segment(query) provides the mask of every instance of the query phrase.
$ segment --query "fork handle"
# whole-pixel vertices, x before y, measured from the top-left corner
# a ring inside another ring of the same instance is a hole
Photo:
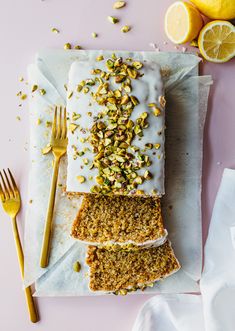
[[[16,217],[14,217],[13,219],[12,217],[13,232],[16,246],[17,252],[20,268],[22,279],[24,278],[24,257],[21,243],[18,230],[16,219]],[[35,323],[39,321],[39,318],[37,310],[36,305],[33,299],[30,286],[24,289],[25,293],[27,305],[31,322]]]
[[[55,201],[56,189],[57,184],[59,167],[60,159],[59,157],[55,157],[54,162],[53,173],[50,192],[49,202],[47,212],[46,220],[44,230],[42,247],[40,260],[40,264],[41,268],[45,268],[48,266],[49,262],[51,239],[53,219],[53,214]]]

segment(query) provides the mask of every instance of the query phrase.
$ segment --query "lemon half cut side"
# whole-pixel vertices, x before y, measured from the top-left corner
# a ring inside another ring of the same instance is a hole
[[[201,16],[198,10],[192,5],[186,2],[180,1],[176,1],[168,8],[165,17],[164,26],[165,24],[165,31],[168,38],[174,43],[178,44],[182,44],[193,40],[198,36],[199,32],[203,25],[203,21]]]
[[[200,33],[198,40],[198,45],[201,53],[204,58],[209,61],[219,63],[226,62],[235,56],[235,27],[230,22],[217,20],[209,23],[204,26]]]

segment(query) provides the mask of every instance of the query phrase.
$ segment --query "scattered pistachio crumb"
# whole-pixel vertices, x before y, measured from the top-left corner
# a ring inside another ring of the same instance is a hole
[[[20,100],[24,100],[28,97],[27,96],[26,94],[22,94],[20,98],[22,99]]]
[[[37,120],[37,125],[39,125],[43,122],[42,121],[39,117]]]
[[[81,184],[85,182],[85,177],[83,176],[77,176],[77,180],[80,182],[78,183],[82,183]]]
[[[39,92],[42,96],[46,94],[46,90],[44,89],[40,89]]]
[[[15,95],[17,96],[21,96],[22,95],[22,91],[20,91]]]
[[[115,24],[116,24],[120,21],[119,20],[117,17],[109,16],[106,18],[108,19],[110,23]]]
[[[52,122],[50,121],[46,121],[46,127],[48,128],[52,126]]]
[[[21,77],[19,77],[19,81],[22,82],[24,81],[24,79],[21,75]]]
[[[74,49],[79,50],[83,48],[79,45],[75,45],[74,48]]]
[[[121,28],[121,32],[126,33],[130,31],[131,29],[131,27],[127,25],[126,25]]]
[[[52,29],[51,27],[51,31],[54,33],[58,34],[60,32],[57,28],[53,27]]]
[[[88,176],[89,181],[90,180],[93,180],[93,176]]]
[[[36,91],[38,89],[38,85],[34,84],[35,85],[32,85],[31,91],[32,93]]]
[[[96,57],[96,61],[99,61],[97,62],[104,60],[104,59],[103,55],[98,56]]]
[[[67,50],[71,49],[72,47],[70,43],[66,43],[65,45],[64,43],[64,49]]]
[[[113,4],[113,8],[115,9],[119,9],[123,8],[126,4],[126,2],[124,1],[117,1]]]
[[[70,91],[67,96],[68,100],[69,99],[73,96],[73,91]]]
[[[19,122],[21,119],[21,117],[20,116],[16,116],[16,118]]]
[[[30,198],[29,203],[32,204],[33,200],[31,199]]]
[[[78,127],[78,125],[74,123],[70,123],[69,125],[69,129],[71,132],[72,133],[76,132],[75,131]]]
[[[91,32],[93,33],[91,34],[93,38],[97,38],[98,36],[99,35],[95,32]]]
[[[76,272],[79,272],[81,269],[81,263],[80,265],[79,261],[75,261],[77,262],[74,262],[73,266],[73,270]]]

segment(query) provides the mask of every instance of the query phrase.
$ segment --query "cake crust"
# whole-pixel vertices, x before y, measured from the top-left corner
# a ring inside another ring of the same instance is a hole
[[[73,238],[92,244],[102,244],[104,245],[113,243],[142,245],[155,242],[161,245],[165,240],[167,233],[163,225],[160,199],[148,197],[111,196],[98,195],[92,194],[88,194],[84,196],[82,204],[77,216],[73,224],[71,234]]]
[[[165,278],[179,270],[180,265],[175,256],[173,250],[169,241],[166,241],[162,246],[143,249],[125,250],[121,249],[115,250],[116,249],[109,250],[92,246],[88,247],[87,257],[86,261],[90,268],[90,282],[89,286],[92,291],[106,291],[111,292],[129,289],[138,288],[142,285],[149,284],[161,279]]]

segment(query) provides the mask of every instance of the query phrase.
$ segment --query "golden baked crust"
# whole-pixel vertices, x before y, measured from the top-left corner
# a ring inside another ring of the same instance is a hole
[[[105,243],[111,241],[118,243],[124,243],[130,241],[136,244],[140,244],[149,241],[156,240],[165,236],[165,232],[162,219],[160,199],[151,197],[109,196],[90,194],[84,196],[82,204],[77,216],[73,224],[71,234],[74,238],[91,243]]]
[[[175,257],[173,250],[169,241],[166,241],[162,246],[143,249],[127,250],[120,249],[118,250],[108,250],[104,248],[100,248],[93,246],[88,247],[87,257],[86,261],[90,268],[90,282],[89,286],[92,291],[110,291],[112,292],[132,288],[137,288],[141,285],[147,284],[166,277],[175,272],[180,268],[179,263]]]

